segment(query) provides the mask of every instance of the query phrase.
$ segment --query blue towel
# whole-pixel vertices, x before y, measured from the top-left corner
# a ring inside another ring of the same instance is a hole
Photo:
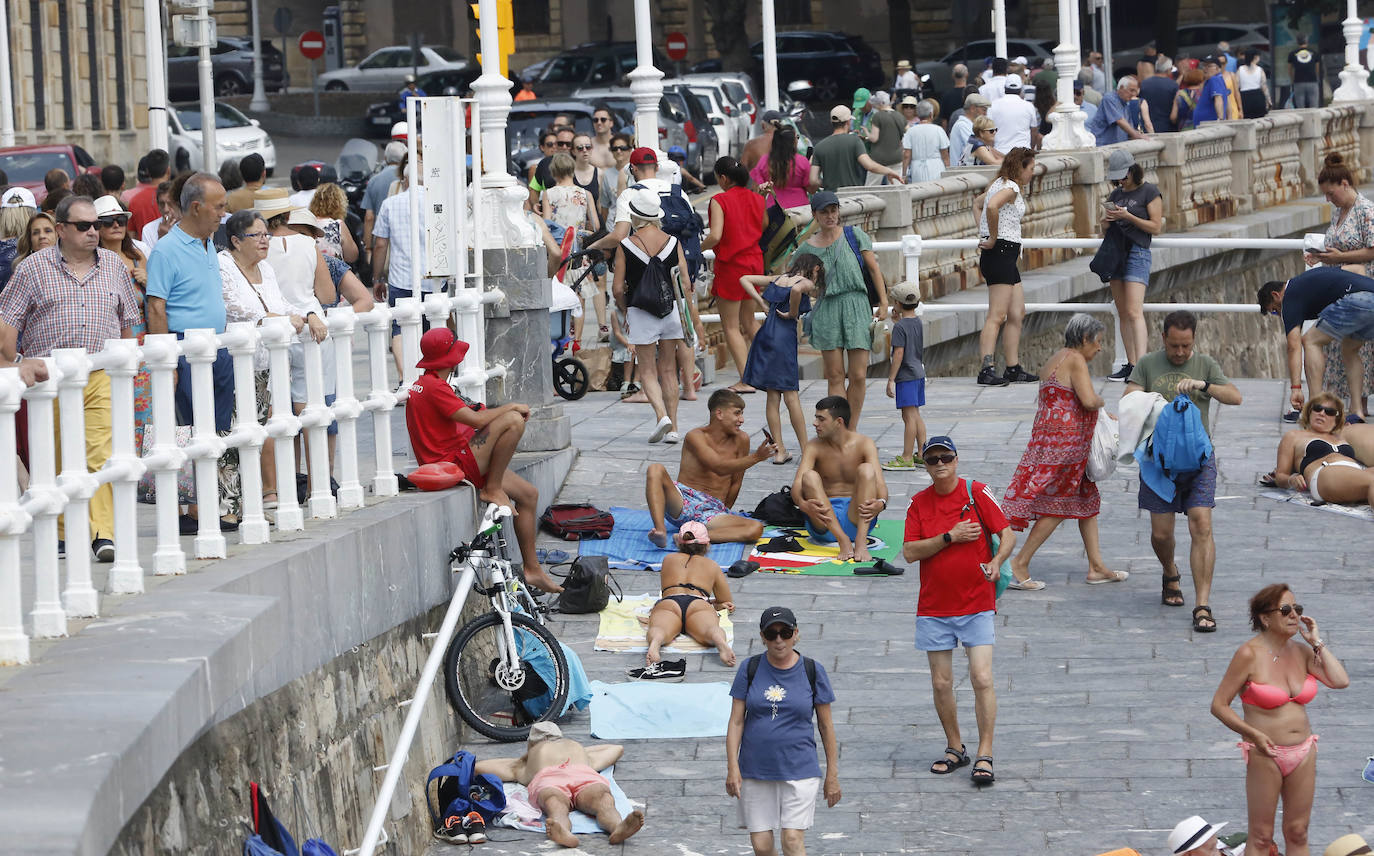
[[[653,525],[647,510],[613,507],[609,509],[616,523],[610,538],[579,541],[579,554],[585,556],[607,556],[611,568],[636,570],[645,569],[660,570],[663,558],[677,550],[659,548],[649,541],[647,536]],[[726,569],[745,555],[747,545],[740,543],[712,544],[707,556]]]
[[[569,689],[564,708],[558,716],[566,715],[570,710],[583,710],[590,704],[592,694],[585,670],[578,655],[567,645],[560,641],[569,670]],[[556,680],[554,665],[544,645],[533,640],[530,631],[518,631],[516,637],[520,658],[529,663],[548,686],[552,686]],[[553,690],[549,689],[540,696],[523,702],[528,712],[536,716],[542,714],[550,706]]]
[[[593,737],[610,740],[725,736],[732,705],[728,684],[724,682],[669,684],[642,682],[609,684],[593,680],[590,730]]]

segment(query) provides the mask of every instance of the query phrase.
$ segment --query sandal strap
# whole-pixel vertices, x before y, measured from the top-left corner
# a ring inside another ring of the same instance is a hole
[[[977,756],[974,762],[975,767],[979,762],[987,762],[991,766],[994,762],[993,756]]]
[[[1192,615],[1196,618],[1199,612],[1206,612],[1209,618],[1213,616],[1210,606],[1206,605],[1198,605],[1192,609]]]

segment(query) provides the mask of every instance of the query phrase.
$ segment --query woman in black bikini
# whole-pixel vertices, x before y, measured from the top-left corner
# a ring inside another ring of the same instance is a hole
[[[1342,401],[1330,393],[1323,392],[1313,397],[1302,410],[1299,421],[1300,429],[1286,433],[1280,443],[1274,477],[1276,485],[1298,490],[1308,489],[1315,500],[1327,502],[1366,502],[1374,506],[1374,469],[1365,468],[1356,458],[1356,449],[1341,436],[1345,413]]]
[[[646,633],[648,644],[646,663],[650,671],[661,659],[660,648],[684,632],[699,643],[717,648],[722,662],[728,666],[736,665],[736,658],[719,623],[717,609],[723,608],[732,613],[735,609],[727,579],[719,565],[705,556],[710,544],[709,535],[704,525],[693,521],[685,524],[676,536],[680,552],[665,557],[660,575],[663,597],[654,606],[650,614]]]

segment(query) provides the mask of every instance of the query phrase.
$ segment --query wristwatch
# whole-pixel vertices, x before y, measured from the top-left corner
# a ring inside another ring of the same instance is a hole
[[[952,538],[949,532],[945,532],[942,537],[945,544],[949,544],[952,543]]]

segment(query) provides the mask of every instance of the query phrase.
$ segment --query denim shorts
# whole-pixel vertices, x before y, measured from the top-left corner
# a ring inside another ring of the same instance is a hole
[[[1123,265],[1120,279],[1126,282],[1134,282],[1148,284],[1150,280],[1152,257],[1150,248],[1141,246],[1131,243]]]
[[[1353,338],[1363,340],[1374,340],[1374,292],[1361,292],[1350,293],[1326,307],[1318,316],[1317,328],[1337,339]]]
[[[995,644],[995,611],[989,610],[967,615],[951,616],[917,616],[915,626],[915,649],[923,651],[939,651],[952,650],[960,644],[966,648]]]
[[[1193,477],[1190,484],[1180,486],[1176,491],[1173,502],[1167,501],[1154,492],[1142,478],[1138,492],[1138,508],[1154,514],[1185,513],[1190,509],[1196,507],[1215,508],[1215,493],[1217,477],[1217,459],[1214,453],[1205,461],[1200,469]]]
[[[919,407],[925,405],[925,379],[920,379],[908,381],[899,381],[895,383],[895,402],[898,409],[909,407]]]

